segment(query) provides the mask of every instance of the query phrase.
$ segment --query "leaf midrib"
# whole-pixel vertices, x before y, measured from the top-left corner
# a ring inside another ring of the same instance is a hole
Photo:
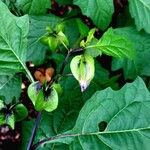
[[[145,3],[143,3],[145,2],[140,0],[138,1],[142,3],[144,7],[148,8],[150,11],[150,7],[147,7],[149,6]]]
[[[8,41],[1,35],[1,36],[8,46],[11,51],[15,56],[17,59],[19,63],[20,61],[20,63],[25,71],[27,72],[26,69],[26,67],[21,60],[17,55],[13,49],[10,45]]]

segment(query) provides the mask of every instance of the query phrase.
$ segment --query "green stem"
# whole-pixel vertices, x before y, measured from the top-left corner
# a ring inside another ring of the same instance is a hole
[[[27,76],[31,83],[34,83],[34,81],[33,77],[27,67],[24,66],[24,68],[27,74]]]

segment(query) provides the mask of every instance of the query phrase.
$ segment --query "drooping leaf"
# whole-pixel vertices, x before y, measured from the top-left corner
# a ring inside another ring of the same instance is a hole
[[[21,92],[21,77],[18,75],[13,75],[9,76],[0,76],[0,95],[5,97],[5,103],[7,104],[11,103],[14,98],[15,98],[15,101],[18,102]]]
[[[126,84],[122,89],[118,91],[114,91],[110,88],[104,89],[106,90],[96,92],[87,102],[81,110],[77,120],[75,126],[72,130],[65,133],[64,136],[57,137],[53,140],[48,142],[64,142],[70,144],[70,148],[75,149],[90,150],[91,148],[98,149],[100,148],[108,150],[113,149],[121,149],[125,150],[130,148],[131,149],[142,149],[149,150],[150,142],[149,134],[150,132],[149,124],[150,124],[149,116],[150,106],[150,94],[141,78],[137,78],[133,83]]]
[[[22,17],[17,17],[11,14],[6,5],[1,1],[0,2],[0,20],[1,18],[0,25],[0,75],[13,74],[17,72],[22,72],[27,69],[26,68],[25,64],[26,58],[27,38],[29,23],[28,16],[26,15]]]
[[[89,17],[93,20],[94,24],[98,26],[100,29],[105,30],[108,26],[111,21],[114,10],[113,1],[111,0],[91,0],[93,1],[89,0],[74,0],[74,4],[79,6],[80,7],[83,14]]]
[[[19,9],[23,9],[22,10],[25,14],[38,15],[44,14],[48,11],[46,10],[51,8],[51,0],[18,0],[16,1],[16,5]]]
[[[122,68],[123,68],[125,78],[133,79],[137,77],[138,75],[142,75],[149,76],[150,74],[150,60],[149,62],[150,54],[150,35],[149,35],[144,32],[143,31],[139,32],[135,29],[136,28],[132,26],[130,27],[121,28],[115,29],[115,32],[121,36],[121,35],[126,36],[131,40],[134,45],[136,52],[136,56],[134,60],[124,59],[114,59],[112,65],[112,69],[115,70]]]
[[[134,18],[136,26],[138,30],[144,29],[147,33],[150,33],[150,27],[149,29],[150,23],[150,1],[148,0],[129,0],[129,9],[132,17]]]
[[[87,46],[86,48],[88,49],[89,48],[94,48],[99,49],[99,51],[106,54],[107,55],[117,57],[123,58],[126,57],[133,59],[135,56],[135,51],[133,47],[132,43],[127,37],[121,36],[115,33],[114,30],[115,29],[109,28],[100,39],[96,44]]]

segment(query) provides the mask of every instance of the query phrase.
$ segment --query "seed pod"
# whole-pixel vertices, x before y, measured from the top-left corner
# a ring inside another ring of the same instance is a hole
[[[89,55],[81,55],[74,57],[72,60],[70,65],[71,71],[73,75],[78,81],[80,85],[82,93],[87,87],[88,87],[90,83],[94,76],[95,69],[94,65],[94,61],[93,57],[92,57]]]
[[[35,107],[36,110],[38,111],[42,111],[44,110],[50,112],[56,109],[58,105],[58,96],[57,92],[53,87],[49,89],[46,91],[44,91],[44,90],[40,83],[38,82],[37,82],[30,84],[30,86],[28,88],[28,95],[32,102]]]

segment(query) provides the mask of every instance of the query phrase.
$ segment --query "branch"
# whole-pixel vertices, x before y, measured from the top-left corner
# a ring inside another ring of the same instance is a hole
[[[82,134],[61,134],[59,135],[58,135],[48,138],[42,140],[36,143],[32,146],[32,150],[34,150],[41,145],[47,142],[50,142],[61,138],[72,137],[80,136]]]
[[[35,137],[38,126],[40,122],[41,116],[41,112],[38,112],[38,113],[34,126],[32,130],[32,133],[27,147],[27,150],[31,150],[32,145]]]

